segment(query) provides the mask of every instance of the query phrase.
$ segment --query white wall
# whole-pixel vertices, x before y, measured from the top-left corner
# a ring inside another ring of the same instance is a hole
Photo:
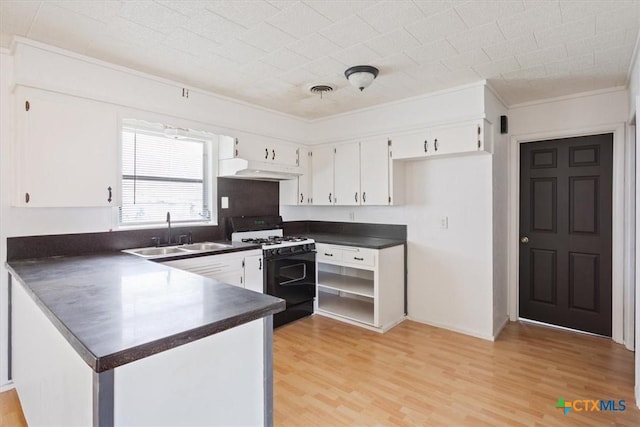
[[[493,129],[492,188],[493,205],[492,216],[493,238],[492,246],[493,254],[493,336],[496,337],[509,319],[508,312],[509,293],[508,286],[508,272],[509,268],[508,259],[508,186],[509,182],[508,171],[508,134],[500,134],[500,122],[493,124]],[[487,86],[485,93],[487,116],[497,118],[503,115],[507,115],[507,108]]]
[[[602,133],[614,131],[613,200],[613,296],[614,318],[612,333],[614,341],[623,342],[625,326],[623,322],[623,302],[624,286],[631,287],[630,281],[624,284],[624,249],[625,235],[624,223],[625,201],[625,188],[630,182],[630,177],[625,175],[625,152],[628,141],[625,137],[625,129],[628,116],[628,91],[623,88],[615,88],[608,90],[578,94],[571,96],[545,100],[513,106],[509,108],[511,138],[510,151],[510,221],[511,238],[509,244],[511,260],[510,265],[515,266],[518,251],[517,232],[518,216],[519,142],[566,137],[592,133]],[[517,287],[517,268],[510,269],[511,311],[513,317],[517,311],[516,291]],[[626,324],[627,329],[634,327]]]
[[[640,310],[637,302],[640,295],[640,263],[637,258],[640,253],[640,174],[638,171],[638,165],[640,165],[640,124],[638,120],[638,112],[640,112],[640,33],[636,42],[634,57],[634,61],[630,70],[629,81],[629,96],[628,100],[629,110],[629,118],[631,123],[635,123],[635,140],[636,144],[635,161],[636,168],[635,183],[635,255],[635,294],[636,298],[635,317],[635,344],[640,343]],[[636,347],[635,360],[635,393],[636,405],[640,408],[640,352]]]
[[[10,206],[10,197],[13,193],[14,168],[11,153],[15,120],[13,112],[13,84],[16,83],[103,101],[118,111],[120,117],[143,118],[160,117],[178,125],[182,124],[207,131],[259,140],[262,134],[290,142],[299,142],[304,136],[305,121],[193,89],[187,100],[181,97],[182,88],[180,84],[140,73],[27,40],[23,40],[16,48],[15,55],[5,50],[0,53],[0,260],[0,388],[7,383],[7,272],[4,266],[6,258],[6,238],[16,236],[110,231],[115,225],[114,208],[16,208]]]
[[[493,186],[493,160],[491,154],[412,161],[405,164],[405,204],[392,207],[337,207],[281,206],[281,214],[285,220],[307,219],[333,221],[350,221],[349,216],[354,213],[354,222],[408,224],[408,317],[418,321],[489,339],[494,338],[494,323],[503,323],[507,317],[506,266],[498,265],[494,271],[501,277],[502,283],[494,295],[493,230],[494,201]],[[327,118],[310,123],[315,143],[362,140],[375,135],[393,138],[394,133],[457,120],[484,117],[485,88],[483,84],[475,84],[434,94]],[[506,216],[506,188],[502,187],[506,181],[506,164],[495,175],[499,200],[498,217]],[[506,108],[494,106],[488,113],[490,122],[497,123],[493,131],[499,133],[499,113],[505,114]],[[440,219],[443,215],[449,218],[449,229],[440,229]],[[494,304],[499,312],[494,320]],[[495,253],[499,255],[505,252],[504,247]],[[503,223],[496,226],[506,229]],[[501,143],[494,136],[494,142]],[[503,151],[504,141],[499,151]]]

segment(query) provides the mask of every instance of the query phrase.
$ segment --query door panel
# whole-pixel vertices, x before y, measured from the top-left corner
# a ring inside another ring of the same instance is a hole
[[[334,186],[335,194],[335,204],[340,205],[360,205],[360,144],[356,142],[337,146],[335,150]]]
[[[545,141],[523,144],[521,148],[520,253],[520,293],[519,300],[521,317],[604,335],[611,336],[611,271],[613,134],[607,134]]]
[[[360,203],[363,205],[389,205],[389,148],[388,141],[384,139],[366,141],[361,143],[360,170],[360,178],[361,188]]]
[[[317,205],[334,205],[334,156],[333,147],[329,146],[324,146],[313,149],[311,159],[313,177],[312,182],[312,204]]]

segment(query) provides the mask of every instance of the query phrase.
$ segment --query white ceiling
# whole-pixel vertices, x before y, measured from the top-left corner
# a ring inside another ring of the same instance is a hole
[[[0,0],[0,45],[8,48],[15,34],[131,68],[305,118],[316,118],[487,79],[508,104],[624,85],[640,27],[640,0],[579,1],[575,0],[504,0],[500,1],[418,0],[327,0],[109,1],[26,1]],[[351,65],[371,64],[381,70],[374,84],[361,93],[349,85],[342,72]],[[329,83],[337,89],[322,99],[305,91],[311,83]]]

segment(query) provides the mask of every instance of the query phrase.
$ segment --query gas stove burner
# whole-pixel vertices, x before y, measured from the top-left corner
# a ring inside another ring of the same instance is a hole
[[[267,236],[269,237],[257,238],[244,238],[240,241],[247,243],[252,243],[264,245],[272,245],[279,244],[285,242],[301,242],[309,239],[304,237],[292,236]]]

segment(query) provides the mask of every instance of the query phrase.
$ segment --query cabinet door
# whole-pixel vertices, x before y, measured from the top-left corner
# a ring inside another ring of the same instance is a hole
[[[299,147],[299,162],[300,166],[304,172],[298,179],[298,194],[297,196],[298,204],[304,205],[308,205],[312,203],[311,192],[312,171],[312,167],[309,154],[309,149],[305,147]]]
[[[300,166],[304,173],[297,178],[293,179],[280,181],[280,204],[285,205],[306,205],[311,204],[311,170],[309,156],[309,149],[302,147],[298,149],[299,153],[299,160]]]
[[[428,132],[424,131],[424,132],[400,135],[395,136],[392,138],[393,146],[393,157],[398,160],[403,159],[423,158],[429,154],[429,152],[433,151],[433,146]]]
[[[389,144],[388,140],[382,139],[362,142],[360,149],[360,169],[361,205],[387,205],[390,203],[389,174]]]
[[[274,163],[292,166],[297,166],[298,160],[298,146],[294,144],[289,144],[276,139],[262,136],[250,135],[245,135],[237,138],[237,143],[235,143],[235,149],[233,152],[234,157],[262,162]],[[224,150],[223,155],[228,155],[228,150]]]
[[[264,276],[263,259],[262,255],[257,255],[253,256],[244,257],[244,287],[247,289],[262,293],[264,293],[264,288],[263,278]]]
[[[332,205],[335,203],[334,190],[334,150],[332,146],[325,146],[316,148],[312,150],[311,161],[313,175],[312,182],[312,193],[313,205]]]
[[[441,155],[474,152],[479,151],[478,141],[482,140],[482,129],[479,123],[474,122],[451,127],[432,130],[431,139],[435,150],[429,154],[433,155]]]
[[[359,205],[361,197],[360,192],[360,143],[352,143],[340,145],[335,148],[334,173],[335,204],[340,205]]]
[[[84,99],[28,88],[19,88],[16,96],[18,129],[16,153],[18,165],[17,183],[20,188],[16,202],[20,206],[55,207],[116,206],[117,202],[115,191],[118,186],[118,130],[116,112],[110,105]]]
[[[292,166],[297,166],[299,162],[298,159],[299,151],[299,147],[295,145],[291,144],[282,143],[274,142],[269,143],[267,149],[270,151],[269,160],[275,163],[280,164]]]

